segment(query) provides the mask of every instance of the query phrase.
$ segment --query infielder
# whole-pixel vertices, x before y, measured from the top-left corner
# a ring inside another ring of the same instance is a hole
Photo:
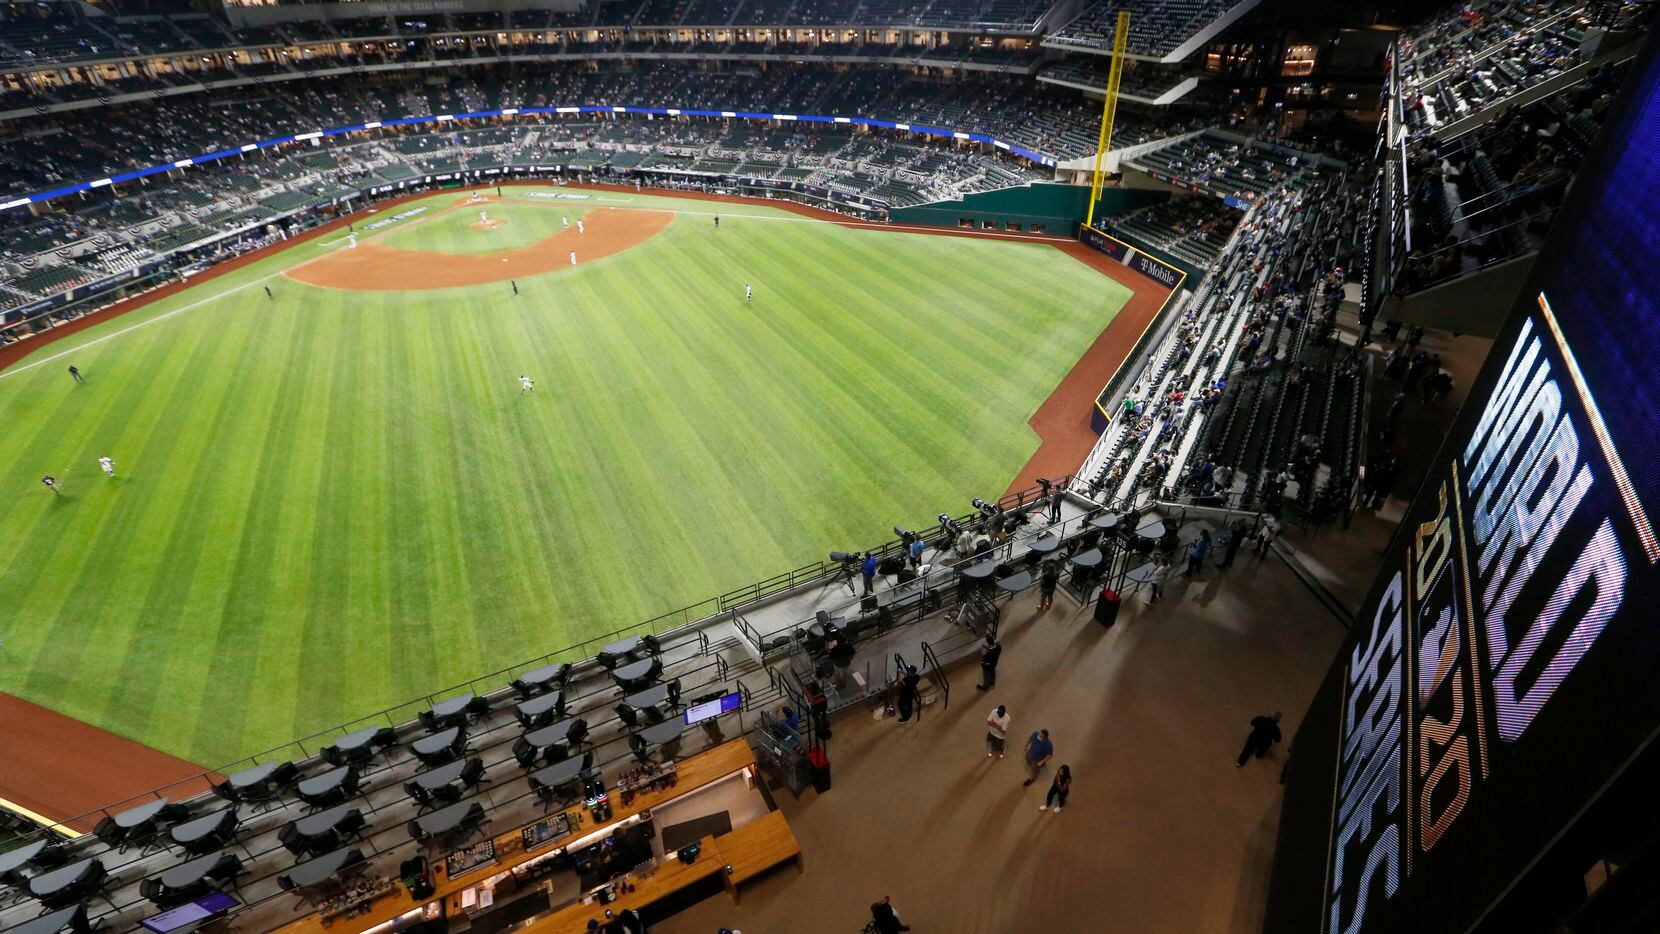
[[[98,460],[99,465],[103,471],[108,477],[112,478],[116,477],[113,459],[107,456],[101,456]]]

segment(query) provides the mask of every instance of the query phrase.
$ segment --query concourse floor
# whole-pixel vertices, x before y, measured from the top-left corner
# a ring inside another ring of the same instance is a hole
[[[916,932],[1252,932],[1260,930],[1278,815],[1283,743],[1269,759],[1234,767],[1252,716],[1282,710],[1288,739],[1345,632],[1280,561],[1243,554],[1229,572],[1206,566],[1202,580],[1171,579],[1161,603],[1148,605],[1145,591],[1127,593],[1117,626],[1106,632],[1062,594],[1048,613],[1036,613],[1036,590],[1024,593],[1003,611],[1003,657],[997,685],[988,695],[974,690],[979,668],[972,661],[952,668],[949,707],[929,706],[919,722],[874,721],[865,709],[838,718],[830,746],[834,788],[825,795],[776,793],[804,850],[804,873],[786,868],[745,887],[739,907],[715,895],[653,928],[657,934],[711,934],[723,926],[754,934],[860,931],[872,901],[886,894]],[[1023,788],[1019,745],[1039,726],[1052,731],[1058,763],[1072,766],[1073,795],[1063,814],[1040,813],[1050,774]],[[997,702],[1008,705],[1014,720],[1007,759],[986,759],[984,719]]]

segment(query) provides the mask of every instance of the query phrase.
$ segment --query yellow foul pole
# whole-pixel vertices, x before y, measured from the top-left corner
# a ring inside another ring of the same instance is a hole
[[[1102,121],[1094,165],[1088,214],[1086,225],[1093,226],[1094,213],[1103,185],[1102,161],[1110,148],[1111,135],[1121,79],[1130,19],[1129,11],[1121,11],[1118,15],[1107,87],[1104,96]]]

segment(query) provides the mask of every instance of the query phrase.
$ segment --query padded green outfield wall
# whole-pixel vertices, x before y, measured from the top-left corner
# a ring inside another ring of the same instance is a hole
[[[1071,236],[1087,217],[1089,194],[1087,186],[1052,183],[1033,184],[970,194],[961,198],[896,209],[889,213],[892,223],[985,229],[1017,229],[1029,232],[1036,226],[1050,235]],[[1104,191],[1096,210],[1098,216],[1122,212],[1167,200],[1171,197],[1168,191],[1109,189]]]

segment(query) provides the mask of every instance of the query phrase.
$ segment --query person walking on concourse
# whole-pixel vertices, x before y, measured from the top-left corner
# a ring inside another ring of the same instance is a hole
[[[980,647],[981,656],[980,663],[982,670],[982,678],[976,689],[987,691],[994,687],[996,682],[996,672],[1002,649],[994,634],[988,629]]]
[[[1004,757],[1006,736],[1011,720],[1010,716],[1005,705],[998,705],[988,716],[986,720],[987,728],[986,742],[987,746],[987,758],[995,757],[1000,759]]]
[[[1259,758],[1264,757],[1273,744],[1279,742],[1282,734],[1278,725],[1282,715],[1279,711],[1270,716],[1257,716],[1251,720],[1251,731],[1236,762],[1236,767],[1243,767],[1252,756]]]
[[[1046,795],[1045,805],[1040,806],[1040,811],[1048,811],[1052,808],[1055,813],[1061,812],[1064,808],[1070,788],[1071,777],[1069,766],[1063,763],[1059,768]]]
[[[1027,769],[1027,776],[1022,786],[1031,786],[1041,770],[1053,758],[1053,747],[1048,729],[1040,729],[1029,736],[1025,748],[1025,757]]]

